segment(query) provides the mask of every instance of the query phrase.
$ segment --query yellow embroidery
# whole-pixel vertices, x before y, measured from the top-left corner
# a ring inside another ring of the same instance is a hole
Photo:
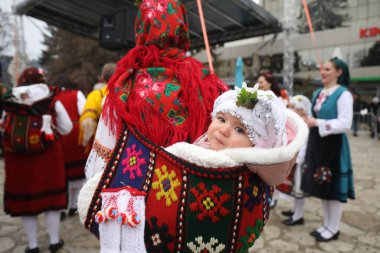
[[[40,136],[38,135],[31,135],[29,138],[29,143],[31,144],[35,144],[39,142],[40,140]]]
[[[176,174],[173,170],[169,173],[168,173],[166,165],[163,165],[161,169],[162,169],[162,171],[158,168],[156,168],[155,172],[156,176],[157,174],[158,180],[152,183],[152,188],[159,191],[156,194],[157,201],[164,197],[166,201],[166,206],[169,206],[174,202],[178,200],[178,196],[175,192],[175,188],[179,187],[181,185],[180,181],[176,178]]]

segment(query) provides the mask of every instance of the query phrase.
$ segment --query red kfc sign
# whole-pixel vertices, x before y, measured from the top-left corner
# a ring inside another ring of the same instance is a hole
[[[380,28],[373,26],[375,27],[364,28],[360,29],[360,36],[361,40],[363,38],[367,38],[374,37],[378,35],[380,35]]]

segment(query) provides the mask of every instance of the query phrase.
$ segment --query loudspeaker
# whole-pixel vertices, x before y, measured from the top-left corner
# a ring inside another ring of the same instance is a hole
[[[114,13],[102,16],[101,21],[101,27],[99,36],[99,45],[105,48],[117,50],[120,49],[132,49],[135,45],[134,23],[137,13],[137,8],[133,6],[130,6],[126,8],[121,8],[115,11]]]

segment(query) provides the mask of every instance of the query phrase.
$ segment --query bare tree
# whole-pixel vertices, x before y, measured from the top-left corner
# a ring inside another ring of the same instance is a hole
[[[11,42],[11,33],[12,25],[11,25],[9,13],[4,12],[0,7],[0,83],[7,84],[5,85],[10,85],[11,81],[11,78],[8,72],[8,67],[12,59],[11,57],[6,55],[6,52]]]
[[[12,26],[10,22],[10,18],[9,13],[4,12],[0,7],[0,51],[0,55],[2,55],[6,49],[7,49],[10,44],[11,40],[11,34]]]

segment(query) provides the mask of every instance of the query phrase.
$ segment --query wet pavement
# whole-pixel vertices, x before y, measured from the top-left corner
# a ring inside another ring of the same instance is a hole
[[[316,253],[329,252],[334,253],[339,252],[376,253],[380,252],[380,140],[369,138],[369,133],[362,131],[357,138],[349,134],[353,163],[355,180],[356,200],[350,201],[343,206],[343,213],[339,240],[319,244],[309,233],[319,226],[322,220],[322,213],[320,201],[314,198],[307,198],[305,206],[305,225],[288,227],[280,223],[284,218],[280,212],[289,209],[293,206],[293,200],[278,198],[277,206],[272,211],[268,222],[261,237],[257,240],[250,252],[267,253],[294,252]],[[4,165],[1,159],[0,169],[0,253],[23,253],[27,243],[19,218],[12,218],[4,214],[3,205]],[[67,218],[61,223],[60,234],[65,243],[64,247],[58,253],[92,253],[99,252],[99,242],[93,235],[86,231],[80,223],[77,215]],[[41,253],[47,253],[49,244],[47,232],[45,228],[43,215],[39,215],[40,227],[38,237]]]

